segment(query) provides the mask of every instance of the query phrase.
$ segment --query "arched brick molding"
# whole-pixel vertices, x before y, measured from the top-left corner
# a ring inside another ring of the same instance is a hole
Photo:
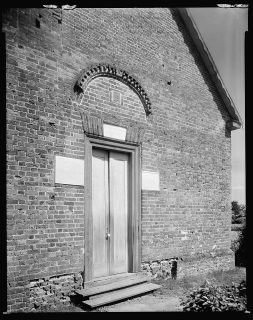
[[[114,78],[120,81],[125,84],[129,87],[137,94],[141,101],[144,107],[147,116],[152,113],[150,101],[145,91],[141,86],[132,76],[128,75],[125,71],[114,68],[108,65],[100,65],[87,71],[83,71],[79,78],[76,82],[73,88],[74,98],[77,102],[81,101],[84,92],[89,82],[98,77],[109,77]]]

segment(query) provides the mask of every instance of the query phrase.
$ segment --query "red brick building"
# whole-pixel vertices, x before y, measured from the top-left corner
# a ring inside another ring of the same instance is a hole
[[[7,169],[7,271],[8,311],[30,311],[49,303],[69,300],[69,295],[88,281],[101,277],[124,272],[132,273],[142,271],[154,276],[170,277],[170,260],[177,257],[177,277],[191,274],[234,267],[234,258],[230,248],[231,130],[240,127],[240,117],[219,76],[210,55],[186,10],[164,8],[100,9],[75,8],[71,10],[39,8],[4,9],[2,17],[6,44]]]

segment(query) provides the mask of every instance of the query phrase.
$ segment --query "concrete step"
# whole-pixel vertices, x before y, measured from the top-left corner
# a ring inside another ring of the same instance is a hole
[[[145,293],[159,289],[162,286],[151,283],[141,283],[143,284],[135,285],[122,289],[117,290],[108,292],[108,293],[98,297],[94,296],[92,299],[83,301],[82,302],[83,305],[93,308],[104,305],[114,302],[122,300],[128,298],[133,297],[140,294]]]
[[[148,281],[148,278],[144,276],[140,275],[136,276],[135,274],[134,276],[115,279],[114,277],[113,282],[108,283],[94,286],[85,287],[84,289],[76,290],[76,293],[84,297],[88,297],[115,290],[124,288],[143,283]]]

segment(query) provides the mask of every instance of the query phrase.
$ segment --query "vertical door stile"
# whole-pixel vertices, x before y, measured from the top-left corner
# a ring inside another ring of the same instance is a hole
[[[133,231],[132,233],[133,228],[132,227],[133,223],[132,218],[133,206],[132,195],[133,191],[132,184],[132,171],[133,173],[132,166],[132,158],[130,157],[128,158],[127,169],[127,179],[128,187],[127,185],[128,190],[127,201],[127,210],[128,214],[127,223],[127,227],[128,247],[128,272],[132,271],[133,261]]]
[[[109,153],[109,155],[108,159],[109,163],[108,170],[110,175],[109,176],[109,222],[108,227],[110,235],[110,238],[108,239],[109,243],[109,262],[110,260],[109,269],[109,274],[112,274],[112,266],[111,262],[113,259],[113,254],[114,250],[113,246],[114,236],[113,229],[114,221],[113,217],[114,213],[113,208],[113,200],[114,200],[112,187],[113,183],[113,179],[112,179],[111,175],[113,172],[111,157],[111,153]]]
[[[110,245],[109,247],[110,238],[107,233],[111,234],[110,233],[110,227],[109,229],[110,221],[110,190],[109,185],[110,181],[109,156],[109,152],[106,152],[106,158],[107,160],[105,166],[106,164],[106,171],[105,188],[106,208],[106,214],[105,225],[104,234],[107,251],[107,265],[108,263],[107,269],[107,273],[110,274]]]
[[[108,194],[108,152],[100,150],[93,150],[92,163],[92,204],[93,226],[93,278],[98,277],[105,276],[109,274],[108,248],[106,237],[106,227],[108,223],[109,212],[108,207],[108,203],[109,199]]]
[[[111,233],[110,242],[110,248],[111,252],[110,257],[110,273],[113,274],[119,273],[128,272],[128,200],[128,155],[123,153],[110,152],[109,160],[110,180],[110,229]]]

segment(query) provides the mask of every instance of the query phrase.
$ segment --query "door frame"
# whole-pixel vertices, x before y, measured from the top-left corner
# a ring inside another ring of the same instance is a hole
[[[94,138],[95,136],[85,135],[85,147],[84,170],[85,207],[85,228],[84,251],[84,282],[92,281],[93,238],[92,217],[92,147],[99,148],[104,150],[128,153],[131,164],[131,184],[129,187],[131,194],[131,202],[129,205],[129,212],[130,216],[129,223],[129,232],[130,238],[129,250],[131,254],[132,263],[129,272],[134,273],[140,271],[141,263],[141,168],[140,145],[135,143],[130,143],[118,140],[112,140],[104,137]]]

